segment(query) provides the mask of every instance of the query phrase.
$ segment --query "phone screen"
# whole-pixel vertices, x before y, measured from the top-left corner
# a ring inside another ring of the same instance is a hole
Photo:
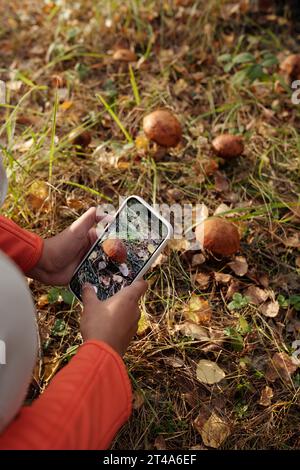
[[[74,294],[81,300],[81,292],[83,284],[87,282],[93,285],[99,299],[104,300],[112,296],[122,288],[132,283],[168,235],[168,228],[165,223],[148,209],[144,204],[134,197],[130,197],[114,220],[106,229],[101,237],[92,248],[74,274],[70,283],[70,287]]]

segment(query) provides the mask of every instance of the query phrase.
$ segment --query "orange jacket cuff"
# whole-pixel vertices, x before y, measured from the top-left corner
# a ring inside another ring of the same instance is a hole
[[[0,249],[10,257],[19,267],[25,273],[31,270],[37,263],[41,256],[43,248],[43,240],[37,235],[21,228],[13,222],[2,216],[0,216]]]

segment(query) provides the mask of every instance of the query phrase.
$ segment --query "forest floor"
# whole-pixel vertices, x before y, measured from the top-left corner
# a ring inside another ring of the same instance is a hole
[[[142,323],[125,357],[134,391],[133,415],[112,443],[115,449],[300,449],[300,371],[293,347],[294,340],[300,339],[300,303],[299,280],[300,261],[299,202],[300,106],[292,103],[292,88],[280,77],[279,64],[287,55],[299,52],[299,39],[288,17],[249,9],[246,1],[193,0],[131,0],[23,1],[7,2],[0,0],[1,27],[0,31],[1,79],[7,82],[7,106],[1,110],[0,142],[8,171],[10,186],[3,212],[22,226],[46,237],[60,232],[91,206],[109,202],[118,207],[119,196],[138,194],[150,203],[205,204],[211,216],[216,209],[238,224],[242,238],[240,252],[231,259],[195,256],[186,249],[185,241],[174,240],[149,274],[150,289],[142,303]],[[48,287],[29,281],[36,303],[42,346],[28,398],[33,399],[41,393],[55,374],[75,353],[81,341],[79,330],[80,307],[66,289]],[[162,151],[147,141],[141,132],[144,115],[161,106],[176,113],[183,127],[183,140],[175,149]],[[224,132],[241,135],[246,143],[244,155],[226,165],[212,153],[211,141]],[[135,51],[136,59],[130,63],[114,60],[113,53],[122,47]],[[71,132],[80,132],[87,129],[82,148],[75,148]],[[207,384],[201,371],[208,363],[215,371]]]

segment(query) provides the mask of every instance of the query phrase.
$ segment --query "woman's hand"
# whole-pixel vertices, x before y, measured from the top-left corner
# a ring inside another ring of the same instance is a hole
[[[110,298],[104,301],[98,299],[94,289],[90,284],[84,284],[82,297],[84,307],[81,322],[81,331],[84,341],[89,340],[99,340],[108,344],[122,356],[125,352],[132,338],[136,332],[140,315],[138,304],[140,297],[146,292],[147,284],[144,280],[134,282],[129,286],[124,288]]]
[[[97,217],[95,207],[88,210],[69,227],[59,234],[51,238],[44,240],[44,246],[42,255],[36,266],[31,271],[25,274],[45,284],[54,285],[67,285],[70,281],[73,274],[76,268],[84,256],[97,239],[95,224],[101,220],[101,217]]]

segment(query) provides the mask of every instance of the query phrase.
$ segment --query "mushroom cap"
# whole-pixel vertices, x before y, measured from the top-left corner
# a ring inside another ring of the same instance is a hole
[[[180,141],[182,136],[182,132],[181,125],[177,118],[169,111],[164,109],[159,109],[144,117],[143,122],[143,128],[145,133],[149,140],[151,140],[164,147],[173,147],[177,146]]]
[[[230,256],[240,250],[240,236],[237,227],[231,222],[219,217],[215,217],[213,218],[209,218],[205,220],[199,225],[196,228],[195,234],[197,239],[201,246],[201,248],[209,251],[216,255],[226,256]]]
[[[292,80],[300,79],[300,54],[294,54],[290,55],[282,62],[280,66],[280,70]]]
[[[84,148],[88,147],[92,139],[91,132],[87,130],[78,129],[80,130],[74,129],[76,130],[71,131],[68,137],[69,142],[73,144],[81,147]]]
[[[214,139],[212,143],[213,148],[219,157],[226,159],[230,159],[235,158],[241,155],[244,151],[244,142],[242,137],[229,134],[222,134]]]
[[[102,247],[105,254],[112,260],[120,264],[125,262],[127,257],[127,252],[126,247],[123,241],[119,239],[107,239],[102,243]]]
[[[137,59],[136,55],[132,50],[124,48],[120,48],[116,50],[113,55],[113,60],[117,61],[126,62],[135,62]]]

